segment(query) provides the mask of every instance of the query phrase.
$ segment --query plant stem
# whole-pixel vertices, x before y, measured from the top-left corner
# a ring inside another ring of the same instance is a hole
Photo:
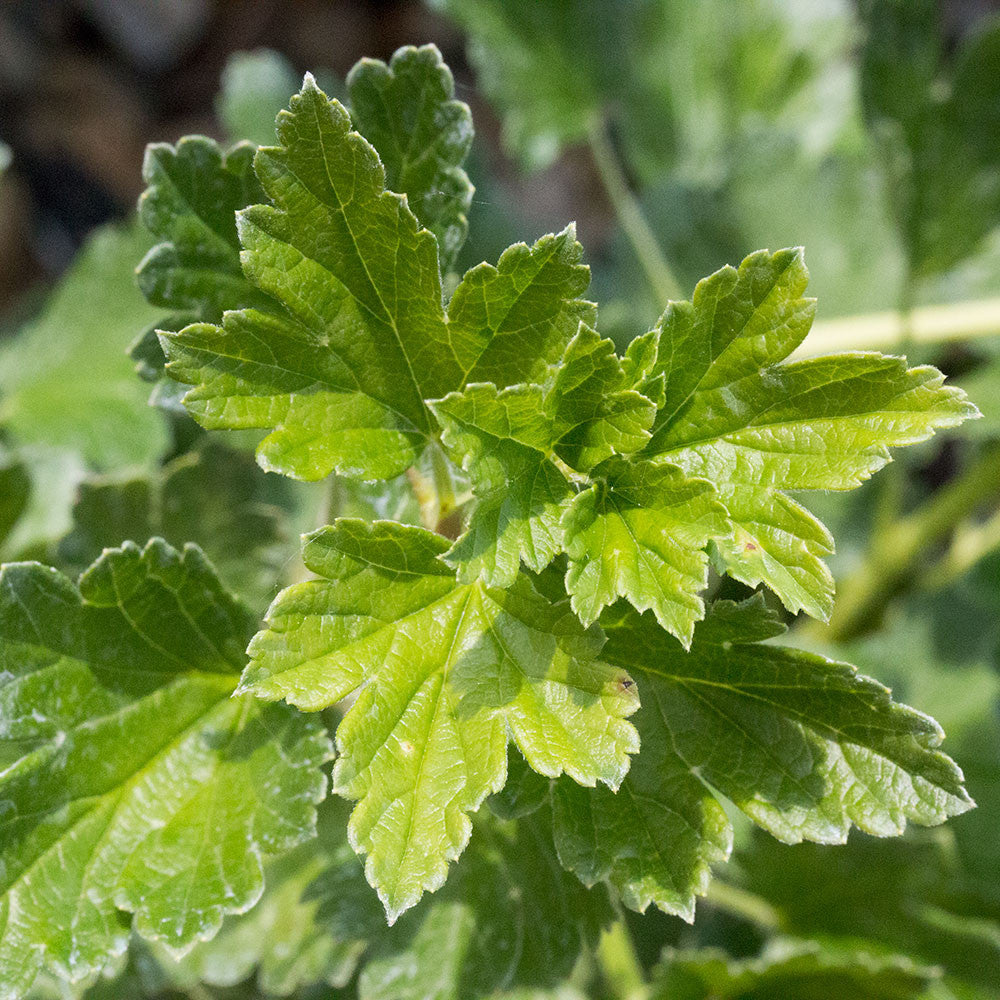
[[[778,910],[758,895],[728,883],[715,879],[710,883],[706,897],[710,904],[732,915],[746,920],[767,931],[778,931],[781,927],[781,916]]]
[[[846,578],[840,588],[834,613],[827,627],[811,625],[804,626],[822,637],[842,641],[854,638],[877,626],[889,602],[913,578],[917,564],[928,548],[939,542],[952,532],[955,525],[1000,491],[1000,446],[994,445],[988,449],[960,476],[940,489],[913,513],[884,528],[875,538],[868,558],[858,571]]]
[[[648,994],[645,978],[627,927],[624,916],[619,912],[619,916],[609,927],[602,931],[597,947],[597,957],[602,977],[611,993],[618,1000],[643,1000]]]
[[[931,591],[946,587],[960,578],[982,558],[1000,548],[1000,510],[996,510],[987,520],[979,524],[966,520],[956,528],[952,542],[945,554],[919,578],[920,590]]]
[[[590,129],[589,144],[598,173],[621,226],[632,245],[660,307],[664,309],[672,299],[683,298],[683,291],[644,216],[637,199],[631,190],[605,128],[603,121],[597,118]]]
[[[908,316],[898,311],[872,313],[816,322],[806,339],[791,356],[793,360],[843,350],[900,349],[901,344],[935,344],[981,337],[1000,335],[1000,297],[952,304],[918,307],[909,311]]]

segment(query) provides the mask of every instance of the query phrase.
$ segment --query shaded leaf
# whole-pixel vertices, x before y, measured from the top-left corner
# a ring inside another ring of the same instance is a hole
[[[407,194],[409,206],[421,224],[435,234],[440,249],[443,271],[448,269],[464,243],[468,229],[467,215],[474,190],[462,166],[473,138],[472,117],[466,104],[454,99],[454,85],[451,73],[434,44],[418,48],[411,46],[397,49],[388,65],[375,59],[361,59],[346,78],[351,116],[356,128],[377,150],[385,170],[385,186],[390,190]]]
[[[296,712],[232,696],[254,618],[227,595],[195,546],[178,552],[155,539],[142,550],[131,544],[107,552],[80,578],[79,589],[58,572],[32,563],[9,564],[0,574],[0,712],[4,738],[0,793],[4,833],[0,898],[0,997],[19,997],[43,966],[77,982],[125,951],[131,914],[138,933],[180,951],[218,931],[224,914],[250,908],[262,892],[262,856],[293,846],[314,833],[316,803],[325,788],[319,767],[330,754],[324,728]]]
[[[809,839],[824,844],[844,842],[852,825],[881,837],[901,834],[907,820],[924,825],[937,824],[972,807],[957,766],[937,749],[943,734],[932,718],[890,700],[890,691],[846,664],[764,641],[780,635],[784,628],[757,597],[740,604],[718,601],[698,627],[688,654],[647,615],[628,610],[609,612],[601,619],[609,638],[601,657],[635,675],[644,705],[635,717],[642,748],[617,794],[578,790],[563,781],[555,788],[556,840],[561,860],[588,884],[610,877],[628,906],[642,910],[650,903],[692,920],[695,896],[706,892],[710,863],[727,857],[733,839],[729,823],[714,793],[717,789],[760,826],[787,844]]]

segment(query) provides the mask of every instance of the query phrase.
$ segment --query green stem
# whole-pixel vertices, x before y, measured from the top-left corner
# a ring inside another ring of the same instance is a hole
[[[845,350],[899,350],[901,344],[935,344],[1000,335],[1000,297],[945,305],[925,306],[911,309],[907,315],[894,311],[858,315],[816,322],[805,340],[790,357],[796,359]]]
[[[765,930],[774,932],[781,929],[781,916],[778,910],[764,899],[756,894],[717,879],[710,883],[706,897],[710,904],[732,915],[748,921]]]
[[[839,589],[835,610],[827,628],[818,625],[818,636],[842,641],[852,639],[877,626],[889,602],[913,580],[919,562],[928,548],[945,539],[957,524],[1000,491],[1000,445],[988,449],[960,476],[940,489],[912,514],[883,529],[875,539],[869,556],[859,570],[845,579]]]
[[[948,586],[962,577],[981,559],[1000,548],[1000,510],[996,510],[985,522],[977,523],[967,520],[956,528],[952,542],[946,553],[921,576],[918,583],[921,590],[932,591]]]
[[[683,291],[643,214],[638,201],[631,190],[602,121],[596,118],[589,132],[589,145],[600,178],[620,224],[631,243],[660,307],[665,309],[671,300],[683,298]]]
[[[611,993],[617,1000],[644,1000],[648,995],[648,990],[642,969],[623,916],[620,913],[618,918],[602,932],[597,947],[597,957],[602,977]]]

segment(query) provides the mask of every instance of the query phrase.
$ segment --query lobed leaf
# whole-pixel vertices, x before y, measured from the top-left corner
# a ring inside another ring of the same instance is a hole
[[[190,545],[181,554],[155,538],[142,551],[132,543],[105,552],[81,577],[78,588],[58,572],[34,563],[9,564],[0,572],[0,723],[4,737],[0,790],[3,853],[0,881],[0,997],[20,997],[43,966],[74,983],[103,968],[127,947],[130,912],[137,932],[181,952],[217,931],[225,914],[249,909],[262,893],[262,857],[294,845],[314,833],[316,804],[326,783],[318,768],[331,754],[323,727],[293,711],[231,696],[243,661],[242,647],[253,628],[253,617],[225,592],[198,549]]]
[[[564,772],[580,783],[618,786],[637,747],[634,729],[625,719],[638,705],[629,675],[598,660],[599,635],[583,630],[564,605],[551,605],[522,577],[508,590],[490,589],[478,582],[462,584],[441,558],[449,542],[424,530],[388,522],[365,523],[343,519],[306,537],[304,563],[321,578],[286,588],[269,608],[266,629],[255,636],[239,690],[314,711],[358,693],[338,728],[334,791],[357,802],[348,828],[353,847],[367,856],[366,875],[382,899],[391,923],[426,891],[443,885],[448,863],[464,850],[472,828],[467,815],[505,784],[507,741],[512,738],[532,768],[551,777]]]
[[[726,509],[714,499],[714,489],[708,481],[687,478],[674,466],[629,461],[615,456],[591,471],[597,482],[575,496],[562,518],[563,546],[569,558],[565,584],[575,613],[586,626],[598,618],[602,610],[623,596],[639,611],[652,609],[660,625],[689,647],[695,622],[705,615],[700,594],[707,586],[708,558],[705,549],[710,539],[724,537],[728,532]]]
[[[411,46],[397,49],[388,65],[376,59],[361,59],[346,78],[351,117],[357,130],[377,149],[385,171],[385,186],[394,192],[406,193],[411,210],[423,226],[435,234],[440,250],[443,270],[448,270],[466,239],[468,228],[467,214],[475,190],[462,167],[474,135],[469,106],[454,99],[454,84],[451,73],[434,44],[418,48]]]
[[[852,825],[880,837],[900,834],[907,821],[934,826],[973,807],[956,764],[937,749],[943,734],[933,719],[891,700],[889,690],[847,665],[813,654],[766,643],[784,628],[757,596],[738,605],[718,600],[698,627],[688,653],[649,617],[630,610],[608,612],[601,620],[609,638],[601,657],[635,675],[644,704],[635,717],[642,748],[617,794],[578,790],[564,781],[555,788],[556,841],[561,860],[589,884],[609,877],[629,907],[642,910],[650,904],[692,920],[695,896],[706,892],[710,864],[728,856],[733,833],[715,791],[724,795],[757,824],[784,842],[843,843]]]
[[[568,472],[586,472],[614,454],[639,450],[648,440],[648,428],[655,411],[654,405],[634,388],[610,342],[582,323],[557,366],[552,366],[544,383],[515,385],[501,390],[491,383],[477,383],[430,404],[442,427],[442,438],[451,455],[471,477],[478,501],[466,532],[448,556],[459,565],[462,580],[481,578],[487,586],[507,586],[515,579],[522,559],[534,572],[541,572],[562,548],[561,519],[575,492]]]
[[[699,283],[691,303],[672,303],[659,322],[659,355],[653,371],[665,378],[665,402],[658,412],[642,457],[675,465],[689,476],[708,479],[729,511],[732,533],[716,542],[728,573],[751,587],[763,582],[777,594],[788,609],[827,619],[832,607],[833,581],[821,557],[833,551],[833,540],[821,523],[783,491],[854,489],[890,460],[889,448],[923,441],[939,429],[955,426],[978,413],[960,389],[943,386],[943,376],[930,365],[907,369],[904,359],[869,353],[849,353],[794,362],[783,361],[804,339],[813,318],[814,301],[801,297],[809,277],[800,250],[752,253],[737,269],[726,267]]]

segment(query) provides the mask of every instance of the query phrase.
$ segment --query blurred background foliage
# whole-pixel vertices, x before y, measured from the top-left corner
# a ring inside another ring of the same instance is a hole
[[[623,345],[650,326],[669,298],[688,297],[698,278],[759,248],[804,244],[820,318],[803,351],[880,348],[934,363],[967,388],[985,419],[919,448],[858,493],[810,499],[837,539],[838,608],[830,625],[798,624],[795,641],[853,662],[941,721],[980,808],[942,828],[883,842],[854,833],[845,848],[785,847],[742,826],[735,855],[692,927],[660,914],[628,915],[630,960],[655,975],[659,997],[1000,998],[1000,174],[1000,3],[972,0],[439,0],[430,3],[314,0],[13,0],[0,7],[0,556],[40,558],[72,570],[124,536],[200,542],[226,577],[259,611],[297,568],[296,531],[337,512],[415,518],[417,506],[405,479],[384,496],[364,486],[339,483],[326,510],[306,487],[259,472],[241,436],[207,438],[165,391],[140,380],[126,349],[163,315],[143,301],[132,272],[151,242],[134,217],[144,145],[198,132],[226,141],[269,142],[273,117],[309,69],[334,96],[357,58],[388,58],[400,44],[437,43],[477,126],[469,170],[477,189],[457,271],[575,220],[591,266],[602,331]],[[137,950],[119,978],[92,986],[89,998],[325,996],[350,979],[364,942],[349,937],[323,904],[321,855],[276,864],[265,903],[177,966],[168,956]],[[578,965],[569,984],[548,997],[600,996],[600,975]],[[38,996],[62,996],[65,988],[50,983]]]

